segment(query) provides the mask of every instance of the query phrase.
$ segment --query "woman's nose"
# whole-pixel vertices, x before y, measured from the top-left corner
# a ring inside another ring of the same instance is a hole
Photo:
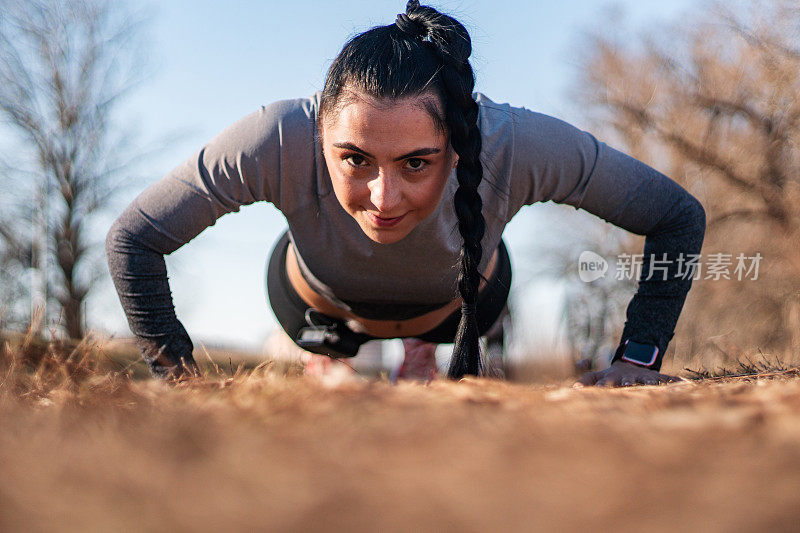
[[[381,171],[375,179],[371,180],[368,184],[370,192],[370,199],[373,205],[380,211],[391,215],[393,210],[400,204],[401,197],[400,184],[399,180],[386,173]]]

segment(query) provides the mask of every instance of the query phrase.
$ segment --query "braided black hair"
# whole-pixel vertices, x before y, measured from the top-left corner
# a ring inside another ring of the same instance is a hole
[[[474,74],[468,59],[471,53],[471,40],[467,31],[457,20],[415,0],[411,0],[394,24],[376,27],[355,36],[346,44],[329,69],[321,99],[320,118],[331,114],[345,102],[345,88],[354,89],[379,98],[396,98],[434,91],[444,104],[444,117],[433,107],[425,107],[440,128],[449,134],[451,146],[459,157],[456,170],[459,185],[454,197],[454,206],[463,243],[459,259],[458,290],[462,300],[462,313],[448,375],[452,378],[479,374],[481,366],[476,310],[480,276],[479,267],[482,256],[481,242],[486,228],[478,188],[483,178],[483,172],[479,157],[481,150],[481,137],[477,122],[478,106],[472,96],[475,81]]]

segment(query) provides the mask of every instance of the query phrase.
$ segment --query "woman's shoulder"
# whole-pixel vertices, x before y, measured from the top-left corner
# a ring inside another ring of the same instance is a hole
[[[511,169],[513,165],[514,154],[521,126],[529,129],[530,111],[524,108],[514,106],[508,103],[498,103],[479,91],[472,95],[479,107],[479,114],[478,123],[481,134],[482,145],[481,158],[485,165],[491,173],[496,174],[497,180],[508,182]]]
[[[497,103],[482,93],[477,92],[472,95],[478,105],[479,113],[479,125],[483,139],[505,134],[511,135],[511,129],[514,121],[513,114],[513,107],[506,103]]]
[[[318,93],[309,97],[305,97],[277,100],[261,106],[251,114],[245,117],[238,123],[233,125],[234,129],[238,125],[256,129],[257,137],[263,136],[280,135],[282,142],[290,142],[293,134],[304,136],[305,142],[309,133],[314,134],[316,126],[316,118],[319,100]]]
[[[562,119],[522,107],[504,103],[497,103],[481,93],[475,93],[474,97],[479,106],[480,125],[484,146],[491,154],[497,151],[512,150],[516,153],[513,158],[533,156],[543,164],[550,158],[556,159],[572,154],[576,151],[596,150],[596,139],[590,134]]]
[[[307,149],[313,146],[315,132],[317,100],[313,97],[277,100],[260,106],[246,115],[233,122],[214,137],[204,148],[206,157],[217,154],[221,157],[232,157],[238,154],[245,154],[265,156],[271,154],[277,155],[284,149]]]
[[[496,184],[507,193],[508,205],[507,220],[523,206],[543,196],[543,190],[557,186],[565,176],[579,175],[584,167],[591,168],[597,155],[598,145],[593,136],[558,118],[505,103],[497,103],[481,93],[475,93],[474,97],[479,106],[479,126],[481,130],[482,145],[481,160]]]
[[[318,91],[310,96],[275,100],[268,104],[262,105],[258,111],[268,118],[272,117],[278,120],[294,119],[300,121],[315,122],[321,93]]]
[[[309,197],[313,198],[318,189],[315,174],[319,166],[316,139],[316,111],[319,97],[314,95],[310,97],[277,100],[259,107],[230,125],[204,145],[198,154],[193,155],[175,172],[183,181],[194,183],[210,195],[225,199],[232,206],[263,200],[269,201],[285,213],[290,212]],[[198,160],[203,165],[201,170],[198,166]]]
[[[479,107],[479,115],[482,121],[481,125],[489,132],[506,128],[514,128],[541,129],[571,127],[568,123],[559,118],[529,109],[527,107],[497,102],[480,92],[474,92],[473,97]]]

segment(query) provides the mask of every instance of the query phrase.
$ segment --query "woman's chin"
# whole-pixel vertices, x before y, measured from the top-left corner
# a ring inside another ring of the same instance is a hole
[[[360,224],[360,226],[365,235],[371,240],[380,244],[392,244],[398,242],[408,235],[413,228],[398,227],[388,228],[378,228],[369,224]]]

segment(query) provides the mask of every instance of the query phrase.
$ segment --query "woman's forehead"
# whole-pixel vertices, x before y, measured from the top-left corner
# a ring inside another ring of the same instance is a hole
[[[391,99],[387,98],[377,99],[373,97],[353,99],[340,108],[334,117],[323,125],[325,137],[331,142],[347,141],[356,142],[392,142],[393,139],[400,142],[408,138],[438,143],[442,141],[443,134],[427,106],[433,103],[425,96]]]
[[[341,109],[333,119],[324,126],[324,135],[329,142],[349,141],[365,143],[369,142],[390,143],[394,141],[401,143],[405,140],[412,139],[438,144],[443,141],[444,136],[425,107],[412,99],[405,99],[392,102],[382,102],[378,105],[363,101],[355,101]]]

